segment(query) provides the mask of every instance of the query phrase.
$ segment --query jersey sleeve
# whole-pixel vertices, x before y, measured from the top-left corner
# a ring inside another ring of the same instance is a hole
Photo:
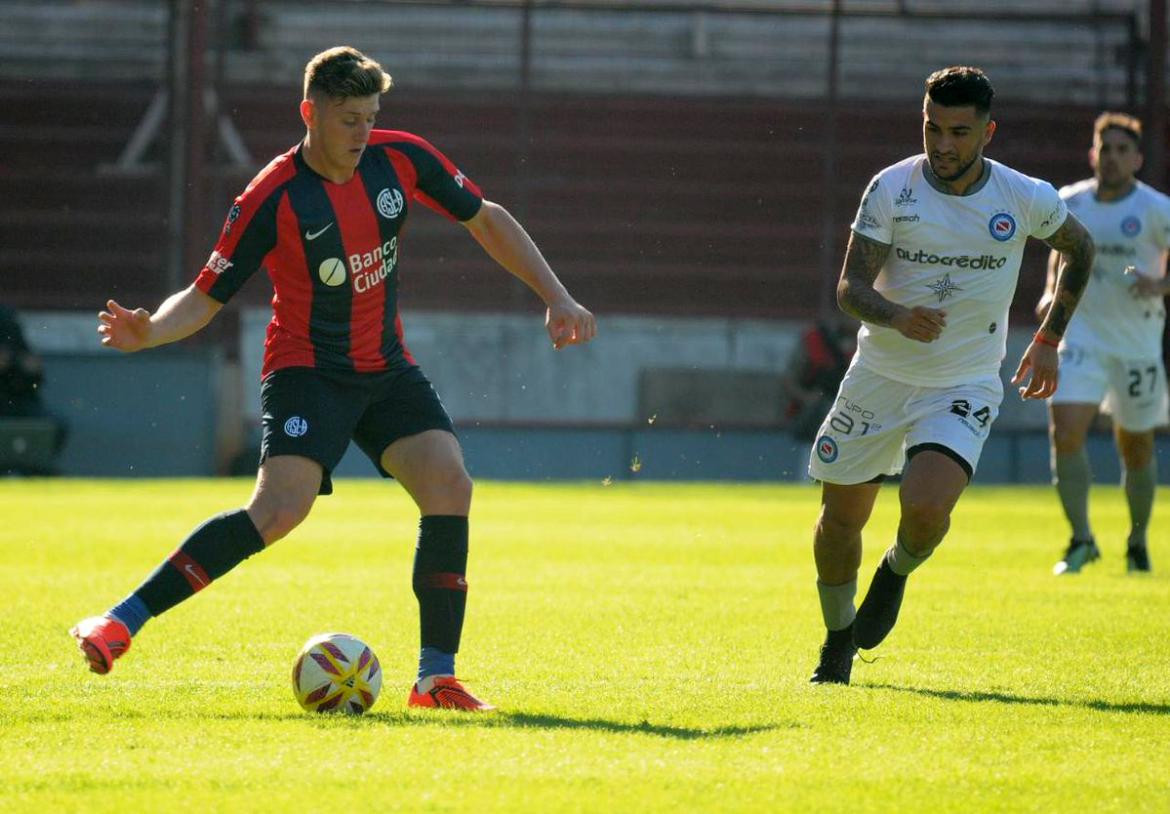
[[[1065,221],[1068,215],[1068,207],[1066,199],[1048,182],[1037,180],[1031,206],[1028,213],[1029,223],[1028,235],[1041,239],[1046,239],[1056,232]]]
[[[851,227],[852,230],[868,238],[888,245],[893,243],[892,196],[883,181],[880,174],[873,178],[862,198]]]
[[[453,220],[466,221],[477,214],[484,200],[480,188],[440,151],[424,139],[407,133],[395,132],[383,146],[405,157],[413,169],[416,180],[413,192],[414,198],[438,213]]]
[[[1157,204],[1156,208],[1157,220],[1155,226],[1155,230],[1154,239],[1159,247],[1163,250],[1170,249],[1170,197],[1160,195],[1157,198]]]
[[[276,212],[281,190],[263,197],[251,194],[250,188],[235,200],[228,214],[219,238],[209,258],[195,280],[195,287],[222,303],[226,303],[262,265],[264,260],[276,243]]]

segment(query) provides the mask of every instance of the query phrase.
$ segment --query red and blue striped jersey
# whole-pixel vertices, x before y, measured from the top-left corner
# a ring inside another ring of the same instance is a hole
[[[274,287],[273,315],[267,329],[263,373],[294,366],[361,372],[389,370],[415,364],[403,340],[397,304],[399,238],[412,201],[418,201],[450,219],[464,221],[476,215],[482,203],[481,191],[452,162],[425,140],[403,131],[373,130],[353,177],[343,185],[329,182],[304,163],[300,144],[276,158],[252,180],[231,207],[216,247],[195,281],[196,288],[225,304],[260,267],[266,268]]]

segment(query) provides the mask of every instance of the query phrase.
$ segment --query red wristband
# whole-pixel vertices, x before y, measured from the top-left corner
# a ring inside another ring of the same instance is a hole
[[[1052,347],[1059,347],[1059,340],[1055,341],[1044,337],[1038,332],[1034,336],[1034,341]]]

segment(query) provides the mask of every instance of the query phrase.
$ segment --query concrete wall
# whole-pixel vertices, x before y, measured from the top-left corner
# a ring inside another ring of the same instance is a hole
[[[716,319],[614,318],[601,320],[601,335],[589,346],[553,352],[538,315],[408,313],[404,315],[407,341],[455,418],[471,472],[478,477],[512,479],[677,479],[800,480],[805,477],[808,447],[777,431],[664,428],[637,411],[638,376],[646,367],[779,371],[801,327],[794,323]],[[130,476],[209,475],[223,468],[225,425],[242,424],[255,444],[259,424],[258,383],[266,312],[260,309],[241,313],[240,363],[227,363],[221,349],[177,346],[124,357],[97,345],[92,314],[37,312],[22,316],[31,343],[46,355],[46,403],[70,422],[73,431],[60,465],[66,474]],[[1044,405],[1023,403],[1008,386],[1001,413],[976,475],[979,482],[1044,482],[1049,478]],[[1090,455],[1098,481],[1116,481],[1120,474],[1110,438],[1102,434],[1090,440]],[[373,475],[369,462],[352,447],[335,474],[340,476]],[[1029,335],[1025,329],[1011,334],[1004,375],[1011,374]],[[1170,461],[1170,437],[1159,438],[1159,460]]]
[[[743,320],[719,318],[600,317],[598,337],[589,345],[553,351],[545,333],[540,312],[525,316],[506,314],[453,314],[407,311],[403,315],[406,342],[423,370],[435,385],[452,417],[458,421],[590,424],[599,423],[644,424],[651,416],[638,415],[638,385],[640,373],[647,368],[781,372],[805,323],[777,320]],[[246,389],[259,380],[264,327],[271,313],[264,309],[249,309],[241,314],[240,358]],[[1007,384],[998,427],[1034,429],[1047,426],[1044,405],[1022,402]],[[1011,331],[1004,366],[1005,379],[1011,375],[1032,334],[1028,328]],[[258,421],[258,404],[252,404],[247,415]]]
[[[58,464],[63,474],[91,476],[204,476],[217,472],[217,392],[223,354],[209,350],[164,349],[132,356],[112,354],[45,353],[44,401],[49,408],[67,421],[71,432]]]
[[[650,417],[637,414],[638,381],[643,368],[659,367],[780,372],[802,327],[799,322],[694,318],[601,317],[598,337],[588,345],[554,351],[545,331],[542,311],[523,316],[510,314],[460,314],[407,311],[402,316],[407,346],[440,394],[449,413],[459,422],[476,421],[572,424],[643,423]],[[259,380],[265,326],[271,313],[266,309],[250,309],[241,313],[240,361],[246,388]],[[258,421],[259,404],[251,403],[247,414]]]

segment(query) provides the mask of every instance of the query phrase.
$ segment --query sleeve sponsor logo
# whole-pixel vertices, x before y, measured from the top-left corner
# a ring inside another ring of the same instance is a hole
[[[861,230],[877,229],[880,228],[880,223],[876,218],[863,208],[859,214],[857,220],[857,228]]]
[[[1006,242],[1016,235],[1017,227],[1015,219],[1009,213],[1001,212],[993,215],[990,219],[988,225],[988,229],[991,236],[996,240],[1000,242]]]
[[[1047,214],[1045,218],[1040,225],[1040,229],[1046,229],[1055,222],[1063,219],[1068,208],[1067,204],[1062,198],[1053,210]]]
[[[217,250],[212,252],[205,266],[209,270],[218,275],[224,273],[233,266],[233,263],[223,256]]]

